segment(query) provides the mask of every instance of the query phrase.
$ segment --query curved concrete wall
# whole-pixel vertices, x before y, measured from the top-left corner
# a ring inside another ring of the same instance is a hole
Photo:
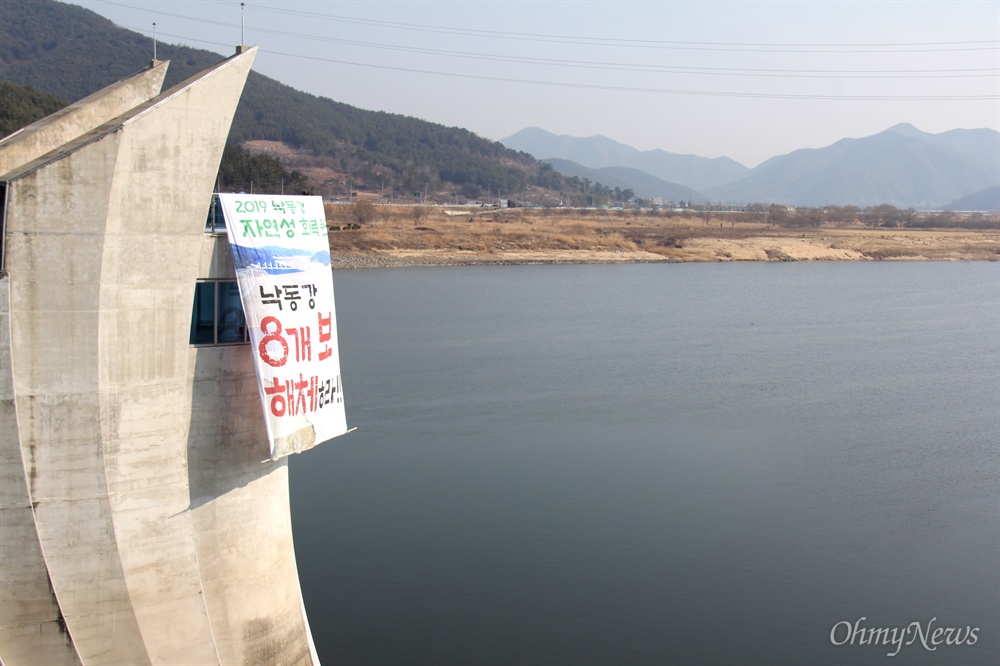
[[[39,121],[23,128],[0,140],[0,174],[4,174],[38,158],[58,148],[108,121],[125,113],[159,93],[169,64],[167,61],[154,61],[150,67],[78,101]]]
[[[8,331],[9,382],[0,374],[2,529],[27,535],[8,555],[26,568],[12,578],[34,602],[0,604],[0,658],[5,664],[34,663],[25,635],[52,653],[51,663],[115,664],[316,663],[300,594],[291,535],[286,463],[270,463],[249,346],[194,348],[188,342],[196,278],[234,277],[226,239],[204,234],[205,219],[226,136],[256,49],[243,49],[235,56],[7,175],[6,264],[7,307],[0,310],[0,354],[4,354],[4,326]],[[7,551],[1,566],[7,583]]]
[[[76,654],[62,619],[49,579],[35,525],[33,510],[18,437],[18,426],[11,369],[9,298],[9,278],[0,274],[0,662],[7,664],[79,664]]]

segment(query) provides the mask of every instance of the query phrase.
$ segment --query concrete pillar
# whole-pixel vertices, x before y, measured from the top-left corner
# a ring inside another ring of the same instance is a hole
[[[103,124],[123,114],[159,93],[169,65],[169,61],[153,61],[149,67],[125,79],[103,89],[9,135],[0,140],[0,176],[39,158]]]
[[[9,301],[0,313],[0,353],[11,360],[9,382],[0,374],[0,417],[13,416],[14,424],[1,430],[3,525],[37,534],[15,555],[32,573],[9,578],[32,581],[37,593],[40,561],[52,589],[31,616],[29,604],[10,604],[11,616],[0,617],[0,659],[12,666],[23,644],[16,626],[64,627],[69,639],[51,644],[73,649],[56,663],[110,664],[317,663],[302,604],[291,537],[286,461],[270,462],[249,346],[194,348],[188,340],[196,279],[235,276],[225,238],[204,234],[205,219],[223,147],[256,48],[249,48],[7,175],[6,243]]]

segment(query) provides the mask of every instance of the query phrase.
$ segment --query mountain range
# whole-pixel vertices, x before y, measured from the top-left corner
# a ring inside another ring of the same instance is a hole
[[[712,159],[690,155],[681,155],[660,150],[642,151],[602,136],[579,138],[553,134],[538,128],[527,128],[499,141],[510,148],[528,153],[543,161],[552,158],[568,160],[593,169],[602,169],[608,167],[625,167],[639,170],[669,183],[677,183],[683,188],[703,190],[738,180],[747,175],[750,169],[729,158],[724,157]]]
[[[705,195],[689,187],[664,180],[637,168],[614,166],[598,168],[589,168],[567,159],[548,158],[541,160],[566,176],[575,177],[602,184],[613,189],[632,190],[636,197],[646,199],[660,199],[665,201],[707,203],[708,199]]]
[[[713,159],[675,154],[660,150],[642,151],[601,136],[582,138],[559,136],[537,128],[528,128],[502,140],[503,145],[534,155],[568,174],[616,175],[632,183],[636,193],[649,192],[652,185],[662,192],[689,192],[687,197],[664,196],[673,200],[686,199],[739,203],[760,202],[802,206],[847,205],[870,206],[885,203],[904,208],[933,209],[938,208],[1000,210],[1000,133],[990,129],[958,129],[936,134],[926,133],[904,122],[869,137],[844,139],[824,148],[799,150],[772,158],[752,169],[725,157]],[[657,181],[620,170],[638,169]]]
[[[1000,210],[1000,133],[990,129],[956,130],[931,135],[904,123],[869,137],[842,140],[823,148],[801,150],[775,157],[752,169],[726,157],[712,159],[657,150],[641,151],[604,137],[575,138],[531,127],[497,143],[464,130],[406,116],[366,110],[302,92],[252,71],[234,121],[229,142],[245,146],[260,142],[282,146],[285,165],[305,171],[317,193],[328,195],[353,190],[409,196],[420,190],[439,200],[474,199],[497,192],[574,205],[610,199],[613,190],[632,190],[638,197],[701,202],[763,203],[774,202],[798,206],[891,204],[900,207]],[[149,38],[118,26],[88,9],[52,0],[3,0],[0,4],[0,79],[74,101],[129,75],[149,63]],[[220,61],[218,53],[161,43],[158,56],[171,61],[165,85],[170,86]],[[45,105],[19,90],[22,106],[9,118],[12,128],[45,111]],[[0,95],[0,108],[15,95]]]
[[[283,151],[311,168],[316,193],[329,195],[349,188],[411,197],[414,191],[437,193],[445,201],[460,196],[475,198],[499,188],[506,193],[528,191],[554,192],[551,200],[583,198],[583,191],[543,163],[461,128],[449,127],[407,116],[360,109],[334,100],[305,93],[256,72],[250,72],[229,136],[229,143],[245,145],[258,140],[281,144]],[[147,66],[152,55],[150,38],[128,30],[85,8],[52,0],[0,0],[0,79],[69,101],[76,101]],[[223,56],[210,51],[162,43],[158,44],[157,58],[170,61],[164,86],[169,87],[219,62]],[[0,97],[0,107],[9,100]]]

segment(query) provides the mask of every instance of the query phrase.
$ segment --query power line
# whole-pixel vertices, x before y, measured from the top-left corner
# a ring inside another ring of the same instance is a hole
[[[576,60],[515,56],[500,54],[485,54],[395,45],[327,37],[318,37],[270,29],[256,29],[263,33],[309,39],[325,42],[384,50],[488,61],[576,68],[595,70],[626,71],[653,73],[751,77],[864,79],[995,78],[1000,72],[1000,67],[988,68],[888,70],[806,70],[683,66]]]
[[[534,41],[577,44],[696,50],[756,51],[772,49],[788,53],[804,52],[808,53],[827,52],[826,49],[842,49],[847,53],[865,53],[856,49],[875,49],[875,53],[908,52],[928,52],[958,50],[999,50],[998,40],[892,43],[861,43],[857,44],[839,43],[818,44],[798,43],[709,42],[632,39],[555,35],[540,33],[526,33],[427,25],[333,15],[284,8],[278,9],[262,5],[254,5],[254,9],[275,13],[338,22],[388,27],[402,30]],[[883,49],[901,49],[905,47],[914,47],[900,51],[887,51]]]
[[[261,49],[260,53],[278,56],[335,64],[393,71],[497,82],[607,91],[672,95],[768,99],[850,101],[991,101],[1000,100],[1000,95],[829,95],[745,92],[711,91],[641,87],[558,81],[549,81],[430,70],[406,67],[382,65]],[[167,36],[224,47],[229,44],[189,38],[176,35]]]
[[[682,66],[528,57],[499,54],[486,54],[396,45],[311,35],[267,28],[252,28],[260,33],[338,44],[409,53],[419,53],[454,58],[598,70],[627,71],[646,73],[688,74],[721,76],[764,77],[778,78],[869,79],[993,78],[1000,74],[1000,68],[922,69],[872,70],[810,70]],[[221,22],[202,20],[217,25],[229,25]],[[178,39],[190,39],[178,35]]]
[[[313,35],[265,27],[250,28],[262,34],[404,53],[415,53],[448,58],[601,71],[631,72],[645,74],[754,78],[862,80],[875,79],[995,79],[1000,81],[1000,68],[904,69],[809,69],[685,66],[536,57],[483,53],[391,44]],[[788,99],[895,100],[905,101],[958,100],[995,100],[998,95],[827,95],[753,92],[703,91],[669,88],[617,86],[598,83],[576,83],[565,81],[544,81],[506,76],[463,73],[343,60],[276,51],[262,48],[260,52],[274,55],[351,66],[429,75],[513,83],[620,91],[683,95],[699,95]],[[390,21],[351,18],[290,9],[276,9],[254,5],[251,9],[332,21],[361,22],[383,27],[429,30],[443,30],[457,34],[472,33],[493,34],[506,37],[554,37],[541,34],[443,28],[439,26],[416,26]],[[137,7],[109,0],[100,0],[107,4],[210,25],[236,29],[232,23]],[[851,45],[864,47],[941,46],[999,44],[991,41]],[[668,45],[761,46],[757,44],[624,40],[638,43]],[[184,36],[170,35],[181,40],[217,44]],[[579,38],[583,40],[618,41],[599,38]],[[796,47],[802,45],[780,44],[769,46]],[[889,53],[885,51],[873,51],[877,54]],[[853,55],[860,51],[846,51]],[[780,51],[791,54],[797,51]]]
[[[706,91],[618,86],[560,81],[544,81],[472,74],[426,70],[394,66],[378,65],[265,50],[268,54],[339,64],[395,71],[501,82],[599,90],[610,91],[699,96],[777,99],[866,101],[973,101],[1000,100],[1000,95],[956,95],[940,96],[918,95],[884,95],[874,96],[852,95],[809,95],[751,92]]]
[[[828,53],[835,52],[853,54],[876,53],[930,53],[946,51],[1000,51],[1000,40],[946,41],[940,42],[862,43],[852,44],[844,43],[809,44],[805,43],[703,42],[690,41],[648,40],[525,33],[417,24],[325,14],[285,8],[280,9],[255,4],[250,6],[253,10],[334,22],[387,27],[401,30],[506,39],[586,45],[596,45],[669,49],[743,52],[812,53]],[[110,0],[97,0],[104,4],[188,20],[233,27],[227,23],[140,7]],[[301,37],[311,37],[300,33],[289,33]]]

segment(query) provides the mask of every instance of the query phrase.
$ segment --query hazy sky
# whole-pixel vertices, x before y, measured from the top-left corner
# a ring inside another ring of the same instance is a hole
[[[955,128],[1000,128],[1000,4],[999,0],[930,2],[580,1],[414,1],[246,0],[242,15],[246,43],[260,45],[255,70],[296,88],[365,109],[387,111],[469,130],[496,141],[529,126],[571,136],[603,135],[643,150],[656,149],[713,157],[726,155],[749,166],[796,149],[828,145],[842,138],[867,136],[904,121],[933,134]],[[152,35],[154,21],[158,40],[231,54],[241,35],[240,0],[72,0],[130,29]]]

